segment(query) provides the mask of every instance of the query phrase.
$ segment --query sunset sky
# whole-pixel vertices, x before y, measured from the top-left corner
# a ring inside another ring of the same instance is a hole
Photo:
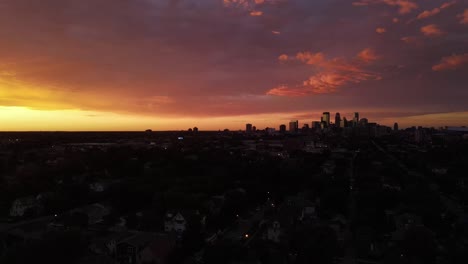
[[[349,118],[357,110],[371,121],[389,125],[399,121],[400,127],[413,125],[436,126],[455,126],[468,125],[468,0],[189,0],[0,0],[0,130],[157,130],[178,130],[196,126],[203,130],[240,129],[250,122],[259,128],[276,127],[297,118],[301,123],[319,120],[322,111],[337,112]]]

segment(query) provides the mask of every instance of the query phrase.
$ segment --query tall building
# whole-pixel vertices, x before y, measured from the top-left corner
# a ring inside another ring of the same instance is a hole
[[[256,126],[253,126],[252,129],[253,132],[256,132],[257,130]]]
[[[399,129],[398,123],[394,123],[394,131],[398,131]]]
[[[329,126],[330,122],[330,112],[323,112],[322,121],[325,122],[327,127]]]
[[[337,127],[341,127],[341,118],[340,113],[337,112],[335,116],[335,126]]]
[[[358,124],[360,120],[359,119],[359,113],[357,112],[354,113],[353,123],[356,125]]]
[[[281,133],[285,133],[286,131],[286,125],[282,124],[283,125],[280,125],[279,129]]]
[[[344,124],[341,126],[345,127],[348,127],[348,119],[347,121],[346,117],[344,117],[342,123]]]
[[[193,132],[198,132],[198,127],[194,127],[193,130]]]
[[[313,121],[312,124],[312,128],[317,130],[318,129],[322,128],[321,127],[321,122],[319,121]]]
[[[294,120],[296,121],[291,121],[289,124],[289,132],[294,133],[298,132],[299,127],[299,123],[298,120]]]
[[[246,131],[247,133],[251,133],[252,131],[252,124],[246,124]]]

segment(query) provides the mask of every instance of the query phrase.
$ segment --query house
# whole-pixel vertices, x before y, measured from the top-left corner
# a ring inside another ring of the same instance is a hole
[[[99,193],[103,192],[107,190],[109,186],[110,185],[104,182],[95,182],[90,184],[89,183],[89,187],[90,191],[97,193]]]
[[[93,225],[99,223],[103,221],[105,216],[109,215],[111,211],[110,207],[104,205],[99,203],[94,203],[96,204],[89,205],[82,208],[76,210],[77,212],[81,212],[87,215],[88,217],[88,223],[89,225]]]
[[[171,235],[139,232],[117,243],[117,252],[116,257],[120,264],[146,264],[155,263],[160,264],[167,263],[167,257],[175,245],[176,239]]]
[[[94,253],[100,255],[105,255],[113,257],[115,257],[117,252],[117,244],[124,240],[133,236],[135,235],[133,233],[125,232],[117,232],[115,233],[111,233],[104,236],[98,237],[92,240],[89,246],[89,250]]]
[[[146,248],[144,248],[140,255],[141,255],[141,264],[163,264],[168,263],[168,258],[175,246],[175,239],[170,236],[159,236],[152,241]]]
[[[334,173],[336,168],[336,164],[334,160],[330,160],[326,162],[322,165],[322,170],[324,174],[330,175]]]
[[[315,206],[305,206],[302,211],[300,218],[301,221],[314,220],[317,218],[316,211],[316,210]]]
[[[182,233],[186,230],[186,226],[187,224],[185,219],[182,215],[181,213],[174,214],[172,213],[168,213],[167,215],[166,213],[166,218],[164,224],[164,228],[165,232],[171,232],[173,231],[178,233]]]
[[[436,175],[442,176],[447,174],[448,170],[447,168],[441,167],[432,167],[432,173]]]
[[[272,242],[279,243],[280,241],[280,237],[282,233],[280,226],[280,223],[277,221],[275,221],[268,227],[266,235],[267,240],[274,241]]]
[[[407,230],[411,227],[416,226],[420,226],[422,225],[422,221],[420,216],[415,215],[408,213],[404,213],[395,217],[395,221],[394,219],[396,229],[391,235],[391,239],[394,241],[401,241],[404,239],[404,235]]]
[[[226,200],[224,195],[217,195],[219,196],[214,196],[204,204],[204,206],[208,212],[212,215],[219,215],[225,203],[225,199]]]
[[[28,211],[35,211],[38,207],[38,203],[35,197],[33,196],[27,196],[29,197],[25,197],[17,199],[13,202],[11,207],[10,210],[10,216],[15,217],[21,217],[25,215]]]
[[[118,264],[118,262],[110,257],[109,256],[101,255],[95,255],[89,254],[85,256],[78,261],[77,264]]]
[[[341,244],[343,244],[345,240],[346,232],[347,221],[345,217],[341,215],[337,215],[331,219],[328,226],[334,230],[337,237],[338,242]]]
[[[407,230],[412,226],[420,226],[422,222],[422,220],[420,216],[408,213],[404,213],[402,214],[397,216],[395,220],[395,225],[397,229],[403,229]]]
[[[210,245],[216,244],[215,243],[223,234],[224,233],[220,230],[216,231],[218,232],[214,232],[209,234],[205,237],[205,242]]]

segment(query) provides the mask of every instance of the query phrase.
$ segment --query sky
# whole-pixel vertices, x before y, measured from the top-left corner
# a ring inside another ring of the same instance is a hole
[[[370,121],[388,125],[398,122],[401,128],[414,125],[433,126],[468,126],[468,0],[193,0],[0,0],[0,131],[65,130],[179,130],[197,126],[201,130],[240,129],[250,122],[259,128],[276,127],[296,119],[303,123],[319,120],[322,112],[327,111],[351,118],[353,112],[359,112]]]

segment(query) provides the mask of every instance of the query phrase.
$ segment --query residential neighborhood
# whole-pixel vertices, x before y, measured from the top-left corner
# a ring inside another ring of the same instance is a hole
[[[346,132],[332,129],[326,131],[312,131],[293,134],[267,131],[251,133],[239,131],[200,132],[90,133],[76,134],[46,133],[42,134],[2,133],[0,146],[1,184],[0,258],[2,263],[29,263],[40,260],[49,263],[122,263],[128,264],[163,263],[392,263],[464,263],[468,244],[467,183],[466,167],[468,141],[464,135],[445,131],[409,129],[371,136],[360,129]]]

